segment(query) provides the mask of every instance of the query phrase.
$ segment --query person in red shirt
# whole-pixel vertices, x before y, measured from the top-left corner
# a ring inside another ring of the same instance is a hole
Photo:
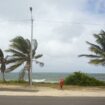
[[[60,89],[63,89],[64,83],[64,79],[61,79],[59,83],[60,87]]]

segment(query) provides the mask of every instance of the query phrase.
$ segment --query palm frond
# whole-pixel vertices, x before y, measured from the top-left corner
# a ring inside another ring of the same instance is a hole
[[[10,46],[10,47],[19,51],[23,53],[30,53],[26,50],[29,49],[29,46],[28,46],[26,41],[23,37],[19,36],[18,36],[12,40],[10,41],[12,42]]]
[[[87,41],[85,42],[90,45],[90,46],[100,50],[102,50],[101,47],[95,44],[91,43]]]
[[[44,63],[36,60],[36,64],[39,64],[42,68],[44,65]]]
[[[27,39],[25,40],[27,44],[28,49],[27,47],[27,50],[29,54],[31,50],[31,44],[30,40]]]
[[[34,58],[37,59],[42,57],[44,55],[41,54],[36,55]]]
[[[26,57],[27,55],[23,53],[16,50],[10,48],[10,49],[4,51],[9,52],[10,52],[14,55],[12,56],[17,56]]]
[[[98,65],[102,64],[100,65],[105,65],[105,59],[94,59],[90,60],[89,64],[90,63],[91,64]]]
[[[4,55],[2,50],[0,48],[0,58],[4,58]]]
[[[83,57],[83,56],[91,58],[100,58],[100,56],[89,54],[82,54],[80,55],[79,56],[79,57]]]
[[[4,73],[6,68],[6,64],[3,62],[1,65],[1,72]]]
[[[89,60],[91,61],[89,63],[97,65],[101,65],[105,66],[105,31],[102,30],[99,34],[94,34],[95,39],[96,37],[96,43],[98,44],[94,44],[87,41],[87,45],[88,43],[90,45],[89,50],[93,53],[95,54],[83,54],[78,56],[81,57],[83,56],[93,58]]]
[[[22,64],[26,59],[25,57],[23,58],[24,57],[17,58],[13,57],[15,58],[11,58],[6,60],[6,64],[15,63],[20,62],[21,60]]]
[[[37,40],[34,39],[32,45],[32,55],[34,58],[35,53],[36,55],[36,50],[38,46]]]
[[[10,72],[14,70],[23,64],[21,63],[23,62],[20,62],[16,63],[12,65],[5,70],[6,73]]]
[[[33,45],[32,48],[35,52],[38,46],[38,44],[37,40],[33,39],[32,44]]]
[[[103,53],[103,49],[99,46],[95,44],[93,44],[87,41],[87,45],[88,43],[90,45],[89,50],[94,53],[99,54],[99,55]]]
[[[104,51],[105,51],[105,32],[103,30],[98,34],[94,34],[95,39],[96,37],[96,41],[98,44],[98,46],[99,44]]]

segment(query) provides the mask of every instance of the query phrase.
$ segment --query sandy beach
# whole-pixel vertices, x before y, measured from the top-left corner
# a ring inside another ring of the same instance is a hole
[[[75,97],[77,96],[84,97],[82,96],[86,97],[84,96],[88,97],[86,96],[91,97],[105,97],[105,88],[99,87],[84,87],[72,86],[68,89],[64,89],[62,90],[58,88],[54,88],[42,86],[31,86],[33,87],[25,86],[9,85],[0,85],[0,95],[11,96],[51,96],[62,97],[67,96],[65,97],[71,96],[75,96]]]

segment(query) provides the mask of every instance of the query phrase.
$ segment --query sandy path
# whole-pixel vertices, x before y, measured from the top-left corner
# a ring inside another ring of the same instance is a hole
[[[89,88],[79,89],[71,90],[73,89],[69,90],[64,90],[56,89],[48,87],[33,87],[29,88],[31,87],[16,86],[0,85],[0,95],[13,96],[59,96],[57,97],[61,96],[59,97],[68,96],[79,96],[83,97],[81,96],[96,97],[105,97],[105,89],[97,89],[91,88],[93,89]]]

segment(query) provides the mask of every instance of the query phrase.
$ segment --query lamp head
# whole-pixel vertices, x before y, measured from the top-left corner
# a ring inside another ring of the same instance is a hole
[[[30,11],[32,11],[32,7],[30,7]]]

